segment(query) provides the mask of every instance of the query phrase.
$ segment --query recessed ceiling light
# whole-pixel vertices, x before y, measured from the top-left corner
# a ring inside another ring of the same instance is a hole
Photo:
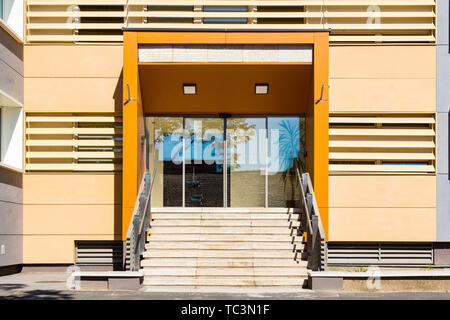
[[[255,84],[255,94],[260,95],[267,95],[268,93],[269,85],[266,83],[262,83],[258,84]]]
[[[196,93],[196,84],[183,84],[183,94],[186,95],[195,95]]]

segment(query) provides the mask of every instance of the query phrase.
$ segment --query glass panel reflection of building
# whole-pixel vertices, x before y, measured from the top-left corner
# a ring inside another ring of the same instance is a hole
[[[183,207],[286,207],[286,200],[298,200],[299,194],[296,170],[305,171],[305,119],[301,117],[251,117],[247,118],[235,117],[225,119],[217,118],[148,117],[146,121],[147,134],[149,138],[149,164],[150,172],[157,167],[157,174],[152,195],[152,206]]]

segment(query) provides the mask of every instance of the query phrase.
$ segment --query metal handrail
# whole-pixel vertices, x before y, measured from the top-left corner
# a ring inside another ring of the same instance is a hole
[[[153,171],[152,177],[148,172],[144,172],[141,182],[137,198],[131,219],[127,234],[126,248],[125,270],[136,271],[140,269],[140,257],[145,249],[146,235],[146,231],[150,228],[151,194],[153,187],[156,174],[156,167]]]
[[[141,221],[139,229],[139,234],[140,236],[143,230],[144,224],[148,212],[149,215],[150,211],[151,210],[147,210],[149,206],[150,203],[151,193],[155,177],[156,172],[156,168],[154,168],[153,174],[151,178],[150,185],[146,196],[146,200],[144,210],[144,216],[142,220]]]
[[[313,230],[312,228],[311,219],[308,208],[307,207],[307,202],[305,196],[306,193],[305,192],[300,174],[299,169],[297,169],[297,176],[299,180],[300,189],[301,193],[301,201],[303,208],[302,208],[305,213],[307,219],[306,220],[309,233],[311,233],[311,235]]]
[[[308,259],[308,268],[315,270],[325,270],[327,267],[327,246],[324,229],[322,223],[312,184],[309,174],[305,172],[302,176],[297,168],[297,176],[300,184],[301,202],[301,216],[302,226],[307,228],[303,231],[307,234],[305,247]]]

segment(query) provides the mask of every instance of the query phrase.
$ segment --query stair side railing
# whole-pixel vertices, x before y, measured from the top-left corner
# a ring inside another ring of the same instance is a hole
[[[302,176],[297,168],[297,176],[299,181],[300,191],[300,207],[301,231],[306,233],[306,246],[305,246],[308,264],[307,268],[316,271],[323,271],[327,269],[327,244],[325,234],[315,196],[309,173],[303,173]]]
[[[142,178],[141,183],[127,233],[126,242],[126,248],[125,269],[129,271],[138,271],[140,268],[141,257],[145,249],[147,233],[150,227],[151,201],[151,193],[156,173],[156,167],[151,175],[147,172],[144,173]]]

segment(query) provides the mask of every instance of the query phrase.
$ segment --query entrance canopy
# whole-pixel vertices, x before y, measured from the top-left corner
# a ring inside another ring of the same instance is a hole
[[[328,37],[328,32],[282,31],[275,32],[255,31],[197,31],[177,30],[169,31],[124,29],[123,100],[123,140],[123,236],[125,237],[143,173],[146,169],[145,130],[145,118],[149,116],[187,116],[191,115],[206,116],[282,116],[304,116],[306,120],[306,167],[313,179],[319,209],[326,229],[328,218]]]

